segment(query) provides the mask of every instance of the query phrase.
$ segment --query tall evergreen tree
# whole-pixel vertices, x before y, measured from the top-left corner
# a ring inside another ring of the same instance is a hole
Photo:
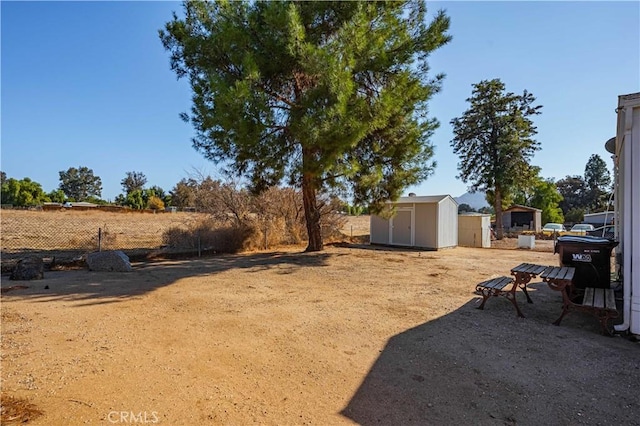
[[[528,162],[540,145],[533,137],[537,132],[530,117],[540,113],[541,106],[534,106],[535,98],[525,90],[521,96],[510,92],[505,92],[505,85],[499,79],[485,80],[473,85],[472,96],[466,100],[470,105],[461,117],[451,120],[455,137],[451,142],[454,151],[460,158],[458,165],[459,177],[463,182],[471,184],[471,190],[482,190],[490,193],[495,211],[497,238],[503,239],[503,225],[502,221],[503,199],[535,175],[536,171]]]
[[[192,122],[197,134],[192,144],[209,159],[226,164],[228,173],[249,178],[252,191],[259,192],[288,178],[289,184],[302,188],[309,251],[322,250],[323,244],[320,228],[321,193],[333,189],[350,191],[357,203],[367,202],[380,211],[386,200],[397,199],[405,188],[426,179],[434,170],[433,149],[428,139],[438,124],[427,116],[427,102],[440,88],[443,75],[428,78],[427,56],[448,41],[449,20],[442,11],[428,24],[424,0],[388,2],[184,2],[184,19],[175,15],[159,33],[164,46],[171,54],[171,66],[178,76],[189,78],[193,93],[192,114],[182,117]]]
[[[587,191],[588,207],[595,212],[604,210],[607,205],[607,199],[610,193],[611,178],[610,173],[604,161],[599,155],[593,153],[590,157],[585,167],[584,180],[587,187]]]

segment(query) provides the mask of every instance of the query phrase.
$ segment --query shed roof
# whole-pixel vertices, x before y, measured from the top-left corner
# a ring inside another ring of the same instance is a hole
[[[519,211],[528,211],[532,212],[537,211],[541,212],[543,210],[527,206],[519,205],[512,205],[512,206],[502,212]]]
[[[450,198],[453,202],[457,203],[454,198],[449,195],[435,195],[433,196],[411,196],[401,197],[394,203],[439,203],[445,199]],[[387,203],[393,203],[392,201]]]

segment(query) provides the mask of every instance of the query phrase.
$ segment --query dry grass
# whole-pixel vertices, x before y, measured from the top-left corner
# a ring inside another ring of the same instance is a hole
[[[50,250],[81,247],[86,246],[97,247],[98,228],[102,228],[103,242],[120,245],[124,247],[159,247],[162,243],[162,233],[173,227],[187,227],[206,215],[194,213],[164,213],[160,214],[138,213],[119,213],[95,211],[35,211],[1,210],[1,218],[0,239],[3,252],[32,248]]]
[[[8,395],[2,394],[0,398],[1,402],[0,417],[2,425],[14,425],[27,423],[44,414],[35,405],[30,403],[25,399],[12,397]]]
[[[276,217],[266,222],[254,218],[238,223],[228,220],[216,220],[210,215],[202,213],[160,213],[136,212],[76,211],[72,210],[49,211],[0,210],[0,242],[3,270],[9,270],[19,258],[25,255],[36,255],[64,263],[76,259],[89,252],[97,250],[99,245],[98,232],[101,231],[100,246],[101,250],[123,250],[130,255],[139,255],[202,250],[226,252],[248,251],[304,243],[304,223],[287,223],[285,219]],[[345,235],[349,235],[343,225],[345,217],[324,217],[325,241],[330,242],[343,237],[334,230],[342,228]]]

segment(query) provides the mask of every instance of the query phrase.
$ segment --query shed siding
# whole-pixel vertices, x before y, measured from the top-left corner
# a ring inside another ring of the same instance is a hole
[[[533,226],[533,230],[536,232],[541,232],[542,228],[542,224],[541,211],[536,211],[535,214],[535,218]]]
[[[436,235],[438,240],[436,248],[445,248],[457,246],[458,240],[458,218],[457,203],[450,198],[446,198],[439,203],[438,214],[438,231]]]
[[[414,244],[418,247],[429,248],[437,248],[437,238],[436,240],[437,222],[436,218],[437,210],[437,204],[434,203],[416,204],[415,215],[415,240]]]
[[[370,218],[370,242],[374,244],[389,244],[390,241],[389,236],[389,221],[379,216],[371,215]]]
[[[473,247],[479,247],[486,248],[491,247],[490,230],[490,215],[485,215],[476,214],[472,215],[459,215],[458,222],[458,239],[459,237],[458,243],[460,246]]]

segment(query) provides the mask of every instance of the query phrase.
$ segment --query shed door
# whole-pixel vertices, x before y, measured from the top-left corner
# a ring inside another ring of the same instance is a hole
[[[412,230],[413,217],[414,213],[413,209],[398,209],[395,216],[390,221],[390,243],[394,245],[402,245],[411,246],[413,233]]]

